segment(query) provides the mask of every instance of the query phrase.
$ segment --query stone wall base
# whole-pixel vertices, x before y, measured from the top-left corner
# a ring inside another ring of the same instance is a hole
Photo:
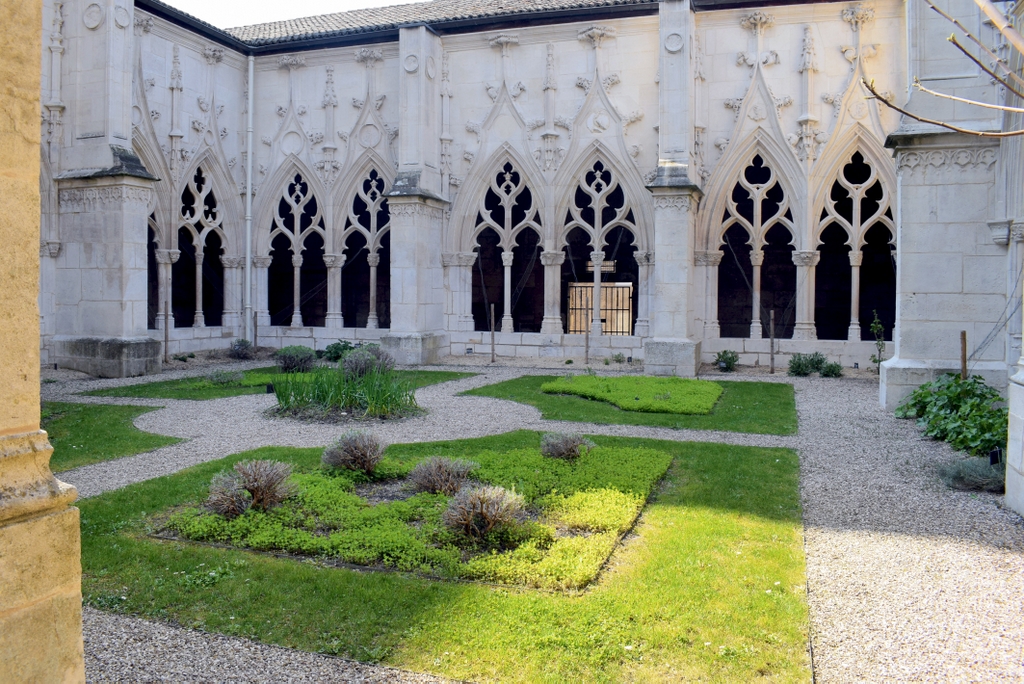
[[[61,367],[84,372],[97,377],[110,378],[130,377],[160,373],[162,364],[162,350],[160,342],[149,337],[125,338],[111,338],[58,336],[53,338],[53,352],[49,359]]]
[[[380,341],[383,349],[390,353],[399,365],[414,365],[435,364],[439,362],[442,356],[446,356],[450,349],[450,341],[447,333],[436,332],[432,333],[389,333],[382,336]]]
[[[880,377],[880,403],[886,410],[893,410],[912,392],[922,384],[930,382],[947,373],[960,373],[959,362],[944,360],[923,360],[894,358],[882,363]],[[1007,390],[1007,367],[1004,362],[996,361],[968,363],[969,374],[981,376],[987,383],[1001,392]]]
[[[701,358],[701,343],[683,339],[662,339],[652,338],[644,341],[645,371],[651,375],[690,377],[695,377],[699,369]]]
[[[1005,495],[1006,505],[1024,517],[1024,372],[1019,372],[1010,379],[1008,387],[1009,413],[1009,434],[1007,454],[1006,483],[1006,491]]]

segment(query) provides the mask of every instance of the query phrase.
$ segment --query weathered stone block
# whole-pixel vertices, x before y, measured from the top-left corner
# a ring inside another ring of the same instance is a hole
[[[700,363],[700,342],[694,342],[689,340],[657,339],[647,339],[644,344],[645,370],[652,375],[674,375],[684,377],[695,377]]]
[[[162,358],[161,342],[148,337],[130,338],[108,338],[56,336],[54,340],[53,361],[62,367],[85,372],[98,377],[132,377],[149,374],[157,374],[161,372]]]
[[[391,333],[383,335],[380,339],[381,346],[393,356],[399,365],[417,365],[438,363],[441,357],[449,353],[450,348],[448,335],[443,333],[410,333],[396,334]]]

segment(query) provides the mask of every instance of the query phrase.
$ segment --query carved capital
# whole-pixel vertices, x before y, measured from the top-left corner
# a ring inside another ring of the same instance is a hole
[[[1020,242],[1024,241],[1024,222],[1013,222],[1010,228],[1010,239],[1015,242]]]
[[[859,250],[852,250],[849,254],[849,259],[851,267],[861,267],[863,260],[863,253]]]
[[[221,255],[220,260],[223,267],[229,269],[240,268],[244,266],[244,257],[238,256],[229,256]]]
[[[370,267],[375,267],[379,266],[380,260],[380,256],[378,252],[372,252],[367,255],[367,262]]]
[[[61,251],[62,245],[60,241],[45,241],[41,246],[41,255],[48,256],[52,258],[58,257]]]
[[[759,267],[763,264],[764,258],[764,253],[759,249],[756,248],[751,251],[750,255],[750,259],[752,266]]]
[[[605,257],[603,250],[595,250],[591,252],[590,257],[591,262],[594,264],[595,268],[599,267],[604,261]]]
[[[849,8],[843,10],[841,14],[843,20],[850,24],[853,31],[858,32],[860,27],[874,20],[875,14],[873,7],[860,3]]]
[[[501,255],[502,262],[504,267],[510,267],[513,265],[514,257],[513,251],[508,250],[504,250]]]
[[[794,251],[792,254],[792,262],[799,267],[808,267],[817,265],[820,259],[820,253],[816,250],[809,251]]]
[[[1008,245],[1010,238],[1012,220],[1007,219],[991,221],[988,222],[992,240],[995,244],[1002,245]]]
[[[155,252],[155,256],[158,263],[163,264],[172,264],[176,263],[180,256],[180,250],[175,250],[157,249]]]
[[[563,264],[565,260],[565,252],[560,250],[555,251],[543,251],[541,254],[541,263],[545,266],[559,266]]]
[[[323,258],[324,263],[327,268],[340,268],[347,262],[347,255],[343,254],[325,254]]]
[[[302,266],[304,259],[303,254],[293,254],[291,259],[293,267],[298,268]]]
[[[696,265],[711,266],[719,266],[723,257],[723,253],[719,250],[710,250],[708,251],[699,251],[695,252],[694,258]]]
[[[775,20],[774,16],[758,10],[751,13],[743,17],[740,23],[741,27],[752,32],[755,36],[763,34],[765,30],[774,24]]]
[[[264,269],[268,269],[272,262],[272,258],[268,256],[259,256],[252,259],[254,267]]]

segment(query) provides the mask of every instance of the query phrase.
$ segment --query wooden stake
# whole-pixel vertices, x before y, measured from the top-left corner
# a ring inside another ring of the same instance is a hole
[[[775,339],[774,335],[775,331],[775,312],[773,308],[770,312],[769,332],[770,334],[770,374],[774,374],[775,366]]]
[[[585,333],[585,366],[589,366],[589,342],[590,330],[586,328]]]
[[[496,358],[495,351],[495,303],[490,303],[490,329],[491,351],[491,363],[495,363]]]
[[[960,376],[961,380],[967,380],[967,332],[963,329],[960,333],[960,345],[961,349],[960,362],[961,369],[960,370]]]

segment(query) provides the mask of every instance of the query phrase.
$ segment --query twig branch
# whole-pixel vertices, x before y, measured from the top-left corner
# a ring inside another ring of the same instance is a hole
[[[1006,65],[1005,61],[1001,59],[968,30],[961,22],[939,8],[932,3],[931,0],[923,0],[931,9],[951,23],[982,50],[988,57],[1011,77],[1020,87],[1024,87],[1024,81],[1019,77]],[[980,65],[972,56],[962,48],[959,48],[974,61]],[[951,40],[956,44],[956,40]],[[986,69],[987,73],[992,73]]]
[[[990,69],[974,56],[951,35],[948,40],[958,49],[973,62],[986,73],[1020,98],[1024,98],[1020,91],[1012,86]],[[1015,77],[1015,80],[1020,81],[1020,79]]]
[[[974,0],[975,3],[989,19],[999,31],[1011,44],[1018,52],[1024,54],[1024,37],[1007,20],[1003,13],[989,0]]]
[[[872,85],[862,78],[861,83],[873,97],[887,107],[896,111],[903,115],[920,122],[938,126],[959,133],[981,137],[1002,138],[1020,136],[1024,135],[1024,130],[997,132],[989,132],[973,130],[959,127],[940,121],[919,116],[890,103],[877,92]]]
[[[914,77],[914,87],[920,91],[933,96],[964,103],[971,105],[1008,112],[1017,113],[1024,113],[1024,108],[1018,108],[1005,105],[999,105],[982,102],[959,97],[932,90],[922,85],[918,78]]]

